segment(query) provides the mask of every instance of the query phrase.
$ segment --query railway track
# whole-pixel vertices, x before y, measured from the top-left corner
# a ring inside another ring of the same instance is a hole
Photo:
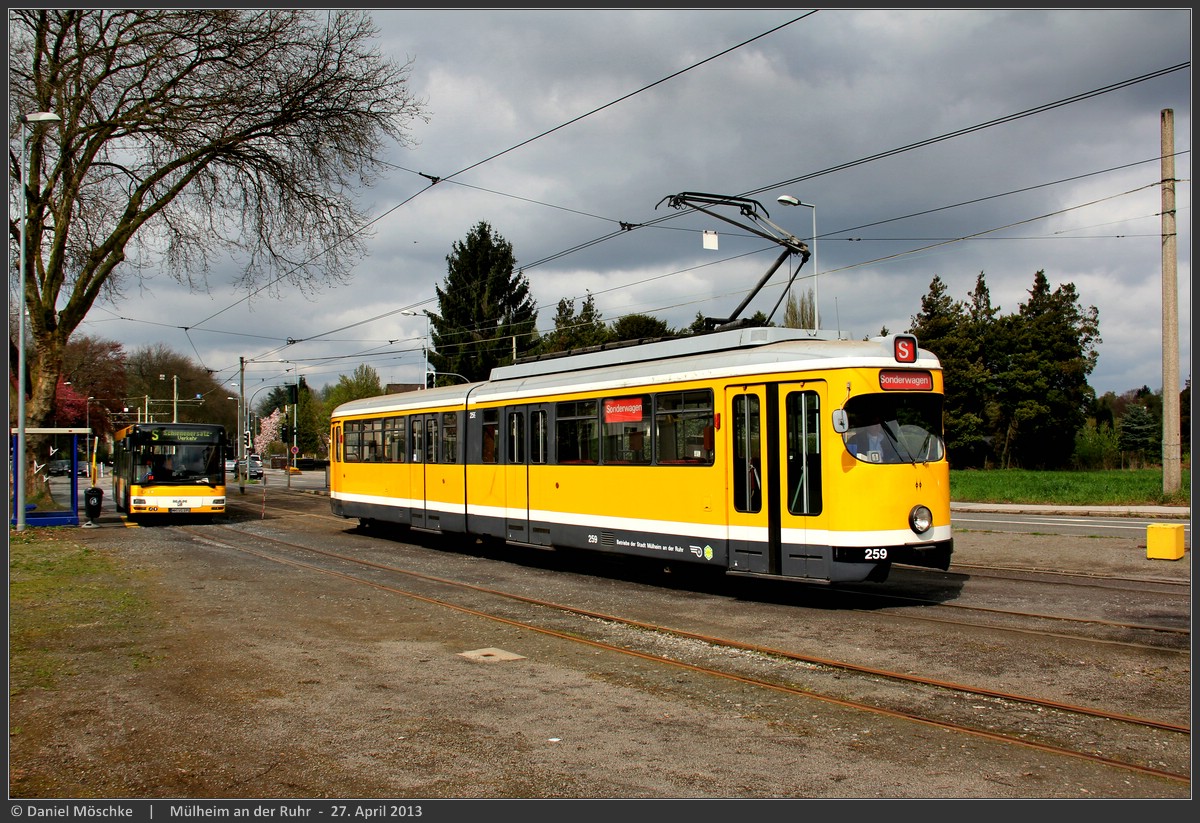
[[[223,550],[238,551],[309,573],[330,575],[354,584],[381,589],[400,596],[569,643],[685,671],[690,676],[722,680],[752,691],[762,703],[816,701],[842,708],[1090,762],[1189,784],[1190,728],[1182,724],[1112,712],[1032,696],[798,653],[792,650],[632,618],[442,576],[424,574],[402,566],[247,530],[242,524],[213,527],[180,527],[196,539]],[[332,516],[297,511],[294,516],[323,518]],[[244,546],[248,535],[259,545],[255,549]],[[290,514],[285,506],[276,506],[278,514]]]
[[[818,602],[836,596],[844,609],[851,595],[867,603],[860,610],[875,613],[890,606],[887,614],[902,619],[1036,635],[1088,643],[1117,645],[1137,649],[1170,651],[1182,655],[1190,655],[1190,627],[1178,619],[1172,622],[1160,616],[1157,620],[1119,620],[955,602],[941,597],[898,592],[892,582],[884,586],[845,584],[832,591],[828,587],[789,580],[785,585],[808,591]],[[911,573],[925,581],[956,580],[960,583],[978,575],[992,580],[1019,581],[1050,587],[1065,585],[1103,588],[1107,593],[1118,589],[1135,594],[1153,593],[1160,596],[1179,599],[1175,614],[1187,616],[1191,596],[1190,585],[1173,581],[1148,581],[1055,573],[1015,572],[1009,569],[971,568],[969,574],[959,573],[956,566],[950,573],[912,568]],[[290,496],[272,498],[272,514],[288,512],[307,517],[317,517],[344,525],[347,521],[329,514],[310,512],[311,496],[291,491]],[[266,512],[255,503],[243,508],[235,502],[233,507],[252,513]],[[1048,602],[1058,602],[1058,597],[1047,596]],[[912,606],[924,607],[918,614]],[[980,616],[990,621],[981,623]]]

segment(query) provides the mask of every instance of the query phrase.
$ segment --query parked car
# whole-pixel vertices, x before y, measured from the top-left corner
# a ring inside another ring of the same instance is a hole
[[[49,476],[69,476],[71,473],[71,461],[68,459],[59,459],[50,461],[47,471]]]
[[[225,472],[228,474],[234,474],[236,471],[238,466],[238,462],[236,458],[227,458],[224,462]]]
[[[261,479],[263,476],[263,464],[260,455],[250,455],[248,458],[248,468],[246,468],[246,475],[248,479]]]

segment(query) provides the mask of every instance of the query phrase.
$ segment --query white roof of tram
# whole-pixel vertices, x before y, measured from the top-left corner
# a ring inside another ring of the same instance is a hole
[[[335,409],[333,417],[393,412],[400,413],[418,409],[462,407],[465,403],[527,402],[551,394],[577,390],[616,392],[651,385],[738,376],[753,382],[756,375],[776,374],[781,371],[809,371],[845,367],[900,367],[937,369],[941,366],[935,355],[921,349],[916,363],[896,363],[892,336],[860,341],[820,338],[809,331],[771,327],[752,327],[632,345],[614,346],[581,353],[546,357],[494,369],[488,381],[348,401]]]

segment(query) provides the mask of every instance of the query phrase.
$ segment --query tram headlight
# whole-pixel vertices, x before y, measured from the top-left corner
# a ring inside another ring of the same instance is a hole
[[[925,533],[933,526],[933,516],[931,510],[927,507],[923,505],[917,505],[912,508],[909,515],[909,520],[910,528],[918,535]]]

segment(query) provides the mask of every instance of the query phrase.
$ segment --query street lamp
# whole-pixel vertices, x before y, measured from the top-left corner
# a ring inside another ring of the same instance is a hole
[[[15,480],[16,531],[23,531],[26,526],[25,500],[26,496],[26,411],[25,407],[26,369],[25,317],[26,311],[26,256],[27,212],[26,193],[29,175],[26,165],[29,124],[59,122],[60,116],[52,112],[42,111],[24,115],[19,119],[22,124],[20,175],[20,239],[19,263],[20,271],[20,289],[18,309],[19,321],[18,421],[17,458],[18,462]]]
[[[429,379],[429,361],[428,350],[430,342],[430,319],[428,313],[420,313],[424,315],[426,322],[426,331],[422,346],[424,364],[423,369],[423,378],[421,386],[422,390],[428,387]],[[403,310],[399,314],[409,316],[422,316],[416,312],[409,310]]]
[[[172,412],[172,423],[178,423],[178,376],[173,374],[173,389]],[[165,382],[165,373],[160,373],[159,376],[160,381]]]
[[[805,203],[790,195],[782,195],[776,199],[781,204],[792,206],[803,206],[812,209],[812,260],[814,299],[814,329],[819,332],[819,271],[817,261],[816,206]]]
[[[239,357],[239,375],[238,442],[238,467],[237,472],[241,493],[245,492],[246,471],[242,468],[248,469],[248,458],[250,445],[245,441],[252,437],[249,417],[252,409],[253,398],[267,385],[262,387],[251,396],[250,401],[246,403],[245,374],[245,366],[246,362],[255,363],[272,362],[287,363],[295,365],[292,361],[283,360],[261,361]]]

